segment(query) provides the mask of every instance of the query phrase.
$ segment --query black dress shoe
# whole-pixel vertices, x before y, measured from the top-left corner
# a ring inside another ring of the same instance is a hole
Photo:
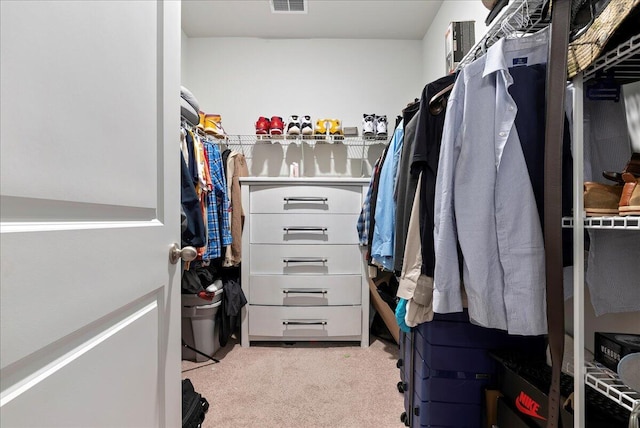
[[[630,159],[625,167],[622,172],[617,172],[605,171],[602,173],[603,177],[616,182],[620,184],[624,184],[624,180],[622,176],[625,173],[630,173],[636,177],[640,177],[640,153],[633,153]]]

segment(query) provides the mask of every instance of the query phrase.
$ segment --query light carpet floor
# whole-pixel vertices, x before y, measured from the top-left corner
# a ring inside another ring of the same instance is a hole
[[[400,415],[403,411],[403,396],[398,392],[399,371],[396,367],[398,348],[396,344],[371,336],[371,347],[364,349],[354,344],[328,343],[261,343],[244,349],[233,339],[213,356],[221,361],[217,365],[210,362],[199,363],[182,361],[182,378],[190,378],[197,392],[206,397],[211,405],[202,428],[250,427],[273,428],[298,427],[363,427],[372,428],[401,427]]]

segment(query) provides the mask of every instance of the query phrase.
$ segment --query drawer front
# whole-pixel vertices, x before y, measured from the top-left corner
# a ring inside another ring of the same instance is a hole
[[[359,214],[361,207],[362,186],[315,186],[298,185],[294,186],[250,186],[250,213],[328,213]]]
[[[358,236],[356,227],[358,218],[358,214],[337,214],[333,215],[321,214],[254,214],[250,216],[251,226],[251,233],[250,242],[261,244],[358,244]]]
[[[357,336],[362,334],[361,325],[361,306],[307,307],[251,306],[249,308],[249,336],[276,337],[324,337]]]
[[[358,245],[269,245],[253,244],[250,248],[249,264],[250,268],[250,274],[265,274],[306,275],[310,274],[325,275],[362,274],[362,254]]]
[[[298,277],[290,275],[259,275],[250,277],[249,300],[250,304],[288,306],[304,306],[360,305],[361,301],[362,280],[360,275],[336,276],[310,276]]]

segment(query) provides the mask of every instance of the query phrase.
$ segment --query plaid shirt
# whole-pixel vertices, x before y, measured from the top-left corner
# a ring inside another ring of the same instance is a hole
[[[208,260],[218,258],[223,255],[223,248],[231,244],[231,236],[229,220],[229,214],[230,206],[221,154],[216,145],[205,141],[203,142],[207,157],[213,188],[205,194],[207,209],[207,243],[206,250],[203,256],[203,260]]]
[[[360,215],[359,216],[357,224],[357,230],[359,237],[359,241],[360,245],[364,246],[368,246],[369,242],[369,230],[371,205],[370,203],[373,189],[374,185],[374,174],[372,174],[370,183],[367,192],[365,199],[364,199]],[[377,168],[379,162],[379,158],[375,164],[373,170]]]

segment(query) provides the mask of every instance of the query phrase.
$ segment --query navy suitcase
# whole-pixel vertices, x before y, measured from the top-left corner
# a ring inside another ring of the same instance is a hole
[[[399,390],[404,393],[405,411],[401,416],[402,422],[411,427],[448,428],[480,428],[484,426],[484,389],[495,387],[497,382],[498,364],[489,354],[490,349],[515,349],[544,355],[545,341],[543,337],[533,337],[511,336],[504,331],[484,328],[471,324],[466,309],[463,313],[447,314],[436,314],[431,322],[424,323],[412,329],[411,333],[403,333],[400,342],[400,359],[398,363],[400,374]]]

